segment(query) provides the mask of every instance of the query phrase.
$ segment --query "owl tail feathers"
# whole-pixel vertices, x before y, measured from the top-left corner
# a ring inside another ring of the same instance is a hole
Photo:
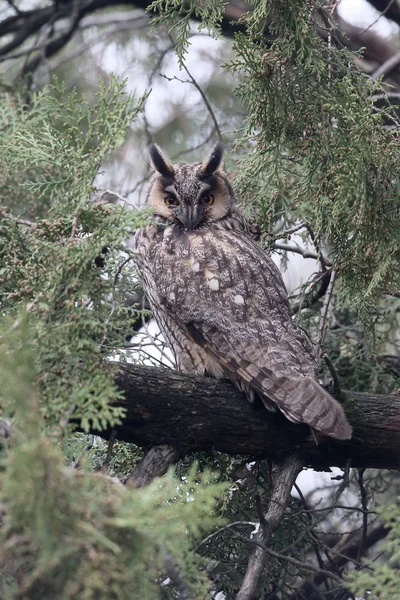
[[[284,415],[291,421],[297,423],[305,423],[309,425],[319,433],[338,439],[351,439],[352,429],[345,415],[342,406],[311,377],[301,377],[297,379],[290,379],[286,377],[279,377],[279,382],[269,380],[272,389],[268,390],[268,380],[264,379],[262,387],[265,395],[274,402]]]

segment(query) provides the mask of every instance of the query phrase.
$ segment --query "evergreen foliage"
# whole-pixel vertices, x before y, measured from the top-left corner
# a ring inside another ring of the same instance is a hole
[[[126,357],[120,349],[132,324],[147,311],[127,304],[127,299],[138,284],[131,263],[133,255],[125,240],[147,219],[147,211],[134,211],[96,196],[95,179],[104,156],[123,142],[126,128],[141,110],[144,98],[136,102],[124,93],[124,85],[113,78],[107,88],[100,82],[97,102],[91,105],[74,91],[67,96],[59,83],[33,94],[28,105],[18,97],[7,96],[2,99],[4,121],[0,149],[3,195],[8,204],[1,208],[1,238],[0,259],[2,330],[0,349],[1,430],[7,438],[12,421],[11,441],[4,439],[3,464],[0,481],[3,520],[0,589],[2,598],[61,599],[159,598],[162,581],[171,570],[171,594],[180,584],[181,570],[192,598],[204,598],[210,585],[200,556],[190,551],[194,539],[222,518],[212,510],[226,486],[205,471],[200,479],[192,468],[182,480],[172,473],[142,490],[121,485],[120,480],[106,475],[106,449],[101,441],[90,454],[84,435],[71,436],[74,427],[102,429],[118,422],[123,413],[111,403],[121,395],[114,384],[112,369],[105,368],[105,360]],[[124,479],[137,458],[122,443],[108,470]]]
[[[2,517],[0,562],[1,566],[0,589],[3,600],[19,598],[62,600],[70,598],[116,600],[160,597],[159,586],[162,582],[162,573],[170,569],[178,575],[174,585],[179,585],[179,573],[183,571],[192,598],[202,598],[206,595],[209,583],[207,576],[202,573],[200,557],[190,552],[192,539],[211,527],[218,520],[213,515],[215,501],[227,487],[205,471],[200,481],[193,469],[184,480],[177,480],[172,473],[140,490],[127,486],[101,472],[94,472],[88,467],[74,470],[65,466],[63,454],[55,439],[44,433],[40,406],[40,392],[36,385],[34,347],[28,326],[27,315],[22,313],[4,342],[0,356],[3,367],[0,379],[2,394],[3,420],[12,415],[12,435],[4,450],[0,478]]]
[[[104,357],[113,353],[109,346],[120,346],[131,323],[141,314],[135,307],[125,307],[124,298],[137,284],[131,269],[124,269],[133,255],[124,241],[145,219],[145,213],[135,212],[95,197],[94,181],[103,157],[123,142],[127,126],[141,110],[144,98],[134,104],[134,99],[124,94],[122,83],[112,78],[108,89],[100,82],[97,102],[92,106],[74,91],[67,96],[59,83],[33,94],[28,107],[18,98],[7,97],[3,99],[3,128],[0,145],[0,157],[4,179],[2,183],[2,197],[7,199],[7,204],[1,212],[0,275],[2,281],[0,302],[3,314],[13,313],[25,304],[32,314],[37,373],[44,402],[42,408],[49,424],[68,423],[70,419],[78,421],[86,431],[90,423],[100,430],[120,417],[122,412],[108,403],[119,396],[111,374],[104,370]],[[30,217],[29,203],[37,202],[36,221],[9,217],[9,212]],[[98,259],[106,247],[107,258],[97,267]]]
[[[267,4],[259,0],[246,22],[248,33],[236,35],[236,58],[228,67],[243,76],[236,92],[248,108],[248,136],[256,142],[256,150],[244,162],[238,182],[244,200],[253,205],[267,231],[278,218],[303,220],[309,223],[319,243],[325,240],[340,276],[340,302],[358,310],[365,323],[369,325],[380,294],[394,292],[399,288],[399,166],[399,130],[383,127],[384,123],[392,119],[389,109],[376,110],[373,95],[379,85],[359,72],[347,50],[340,47],[333,34],[331,45],[327,47],[317,36],[308,1],[298,0]],[[266,20],[274,40],[270,41],[264,34]]]
[[[176,32],[175,43],[175,49],[178,57],[179,63],[182,67],[190,44],[190,37],[192,24],[191,19],[196,18],[200,20],[199,30],[205,28],[210,35],[217,36],[220,32],[220,25],[223,15],[223,4],[214,0],[204,0],[204,2],[183,2],[180,0],[153,0],[146,10],[160,13],[152,20],[152,32],[158,25],[165,24],[168,28],[169,33]]]
[[[96,191],[96,178],[106,157],[123,143],[128,126],[141,113],[147,94],[136,100],[124,92],[124,84],[112,76],[108,85],[100,81],[95,102],[66,89],[59,81],[36,92],[5,92],[0,99],[0,307],[3,323],[0,350],[0,375],[2,458],[0,489],[2,510],[0,596],[6,599],[80,598],[84,599],[165,598],[207,598],[218,589],[230,600],[240,587],[252,547],[247,542],[259,518],[258,497],[263,509],[271,492],[268,466],[211,452],[182,460],[175,470],[140,491],[122,484],[142,453],[117,441],[111,462],[104,442],[74,431],[102,430],[118,423],[124,414],[112,404],[120,393],[114,383],[110,359],[127,360],[126,338],[147,311],[128,301],[138,282],[132,265],[134,255],[126,241],[147,219],[146,211],[130,210]],[[313,244],[320,257],[327,251],[339,278],[334,301],[338,325],[329,331],[326,342],[345,388],[391,393],[397,381],[371,353],[371,338],[366,341],[363,326],[374,332],[376,346],[386,339],[381,323],[396,323],[399,304],[384,297],[400,289],[399,139],[398,130],[386,126],[395,118],[387,108],[377,109],[373,97],[379,86],[358,72],[351,55],[334,38],[326,46],[315,33],[315,14],[325,24],[321,3],[292,0],[272,2],[256,1],[235,41],[236,57],[226,67],[239,80],[236,95],[247,108],[247,131],[239,145],[241,157],[236,183],[249,218],[261,226],[264,246],[271,247],[277,232],[302,220],[308,224],[303,237]],[[216,0],[155,0],[148,8],[159,13],[152,25],[166,24],[174,38],[181,66],[189,45],[192,16],[201,20],[200,26],[219,35],[224,5]],[[391,527],[387,549],[393,558],[389,564],[372,563],[369,571],[357,571],[348,579],[353,589],[395,599],[398,592],[399,513],[394,504],[384,515]],[[293,498],[269,548],[290,558],[309,560],[308,549],[316,544],[308,516]],[[296,589],[297,577],[309,577],[308,565],[297,566],[273,556],[263,579],[262,598],[285,598]],[[315,340],[318,332],[318,304],[301,311],[301,321]],[[234,531],[223,526],[240,520]]]

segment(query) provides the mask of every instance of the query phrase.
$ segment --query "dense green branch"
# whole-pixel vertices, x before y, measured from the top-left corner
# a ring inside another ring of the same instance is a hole
[[[167,445],[178,449],[181,454],[202,450],[215,449],[228,454],[279,459],[284,455],[295,451],[301,455],[307,465],[318,469],[333,466],[344,466],[350,462],[351,467],[370,467],[396,469],[400,467],[400,398],[396,396],[382,396],[348,392],[344,404],[347,415],[353,427],[353,438],[345,442],[324,438],[316,445],[308,427],[292,424],[281,415],[270,413],[260,406],[252,406],[229,382],[203,377],[183,375],[175,371],[135,365],[123,364],[116,378],[117,385],[125,394],[125,400],[118,403],[126,409],[126,416],[122,424],[117,427],[117,438],[144,447]],[[102,436],[107,437],[111,432],[102,432]]]

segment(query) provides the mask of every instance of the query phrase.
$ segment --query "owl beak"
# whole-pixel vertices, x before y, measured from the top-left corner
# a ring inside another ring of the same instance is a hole
[[[182,207],[177,216],[180,222],[183,226],[185,230],[190,231],[194,230],[199,224],[203,219],[203,210],[201,206],[197,205],[187,205]]]

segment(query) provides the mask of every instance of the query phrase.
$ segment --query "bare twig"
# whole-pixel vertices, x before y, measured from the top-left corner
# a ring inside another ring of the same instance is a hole
[[[93,200],[93,202],[98,203],[106,202],[111,203],[115,203],[117,202],[113,199],[115,198],[125,204],[129,204],[127,198],[112,190],[108,189],[104,191],[101,194]]]
[[[328,288],[331,275],[331,270],[325,270],[317,274],[314,274],[314,280],[310,282],[306,288],[305,293],[301,294],[300,301],[296,304],[292,306],[292,315],[297,314],[297,323],[300,319],[300,311],[305,308],[310,308],[324,296]],[[318,283],[320,283],[318,290],[316,292],[312,293]]]
[[[104,323],[105,331],[103,338],[100,345],[102,348],[106,344],[108,336],[108,329],[113,315],[117,307],[117,303],[115,291],[116,291],[116,287],[118,280],[125,265],[133,259],[130,255],[120,263],[114,277],[112,293],[112,304],[111,309],[109,315]]]
[[[292,548],[298,545],[301,540],[309,533],[313,533],[315,529],[328,515],[331,510],[331,507],[328,507],[322,510],[326,511],[319,518],[314,521],[311,521],[311,524],[309,528],[304,529],[296,539],[282,550],[282,553],[286,553]],[[343,482],[338,488],[334,496],[333,505],[337,503],[341,495],[348,484],[350,466],[347,463],[343,476]]]
[[[144,330],[145,334],[149,339],[151,344],[143,343],[143,339],[138,341],[138,342],[135,346],[138,352],[143,352],[148,355],[151,359],[156,361],[160,363],[160,366],[171,368],[176,367],[175,360],[170,358],[172,357],[165,352],[168,347],[160,331],[154,335],[151,332],[149,328],[149,324],[143,317],[142,322],[142,326]],[[158,359],[142,349],[147,345],[149,345],[156,348],[161,355],[161,359]]]
[[[187,73],[191,81],[201,96],[214,124],[215,130],[217,134],[220,141],[222,140],[222,136],[220,128],[214,112],[208,99],[205,93],[197,82],[191,74],[187,68],[185,64],[183,64],[183,68]]]
[[[315,555],[317,559],[320,569],[323,571],[325,567],[320,551],[319,546],[320,541],[316,532],[312,530],[311,535],[314,542],[313,546]],[[294,486],[299,495],[302,504],[305,512],[311,524],[313,524],[313,520],[309,510],[307,502],[299,486],[295,482]],[[325,585],[328,590],[328,583],[325,579]]]
[[[285,238],[300,230],[304,228],[307,228],[308,224],[304,222],[302,222],[284,231],[273,234],[273,238],[277,240]]]
[[[215,132],[215,128],[212,128],[210,132],[206,138],[203,141],[196,145],[189,148],[183,150],[179,152],[172,157],[174,161],[182,155],[186,155],[197,150],[201,148],[209,142],[212,138]]]
[[[336,510],[344,510],[377,515],[378,513],[376,511],[368,510],[364,510],[363,508],[356,506],[350,506],[338,504],[333,504],[327,507],[315,508],[303,509],[297,512],[290,513],[292,517],[295,516],[306,513],[313,513],[329,511]],[[297,490],[296,483],[295,485]]]
[[[48,58],[57,52],[67,44],[73,36],[79,25],[80,20],[84,9],[80,5],[79,0],[72,0],[72,8],[69,20],[69,26],[66,31],[55,38],[53,36],[53,27],[58,15],[54,13],[49,23],[51,26],[50,33],[50,37],[40,53],[24,64],[22,74],[32,74],[40,65],[44,58]]]
[[[104,14],[99,14],[89,15],[81,19],[79,26],[80,31],[91,27],[100,27],[109,26],[113,24],[129,24],[129,28],[136,29],[150,25],[151,16],[140,10],[134,10],[111,12],[107,12]],[[57,22],[56,30],[67,29],[68,27],[68,19],[64,19]]]
[[[336,552],[335,555],[334,561],[337,567],[341,568],[346,565],[349,561],[354,561],[353,557],[357,554],[359,546],[359,532],[353,532],[346,541],[340,552]],[[366,548],[369,548],[373,546],[379,541],[383,539],[387,536],[389,529],[380,523],[368,533],[366,544]],[[304,600],[305,596],[305,591],[309,582],[302,582],[299,589],[290,596],[290,600]],[[316,574],[313,581],[314,585],[319,585],[323,580],[323,576],[320,574]]]
[[[344,467],[343,475],[339,475],[335,477],[331,477],[331,480],[338,480],[342,479],[342,482],[338,488],[334,497],[334,499],[333,503],[336,504],[341,495],[344,491],[349,485],[350,472],[351,462],[351,458],[349,458],[346,462],[345,469]]]
[[[372,99],[375,101],[382,100],[392,100],[390,99],[396,100],[400,100],[400,92],[393,92],[389,90],[384,93],[373,95]]]
[[[310,256],[307,249],[303,255],[306,258],[310,257],[315,258],[321,262],[322,270],[324,271],[326,270],[326,266],[331,264],[329,260],[323,255],[321,250],[319,241],[317,240],[314,232],[311,226],[308,222],[302,222],[280,233],[274,234],[273,237],[276,240],[285,238],[300,230],[304,228],[306,229],[313,244],[316,251],[315,255]],[[295,246],[297,247],[301,249],[300,246]]]
[[[363,30],[359,32],[359,35],[365,34],[368,31],[381,19],[381,17],[385,16],[386,14],[391,8],[395,0],[390,0],[390,1],[386,7],[372,23]]]
[[[324,352],[323,357],[332,377],[333,383],[333,392],[336,396],[340,396],[341,392],[340,383],[337,371],[332,362],[329,356],[325,353]]]
[[[325,340],[327,325],[327,317],[330,304],[332,297],[333,289],[336,277],[336,271],[332,269],[329,283],[321,313],[318,336],[316,346],[316,359],[319,366],[321,358],[321,350]]]
[[[212,539],[217,536],[221,533],[229,529],[239,526],[251,526],[254,530],[257,524],[257,523],[249,521],[234,521],[220,528],[216,531],[212,533],[205,538],[196,546],[195,550],[198,551],[201,547],[207,543]]]
[[[15,11],[18,16],[22,16],[23,15],[23,11],[22,11],[16,6],[14,1],[12,0],[7,0],[7,4]]]
[[[318,261],[320,257],[315,252],[311,252],[308,250],[299,246],[294,246],[278,242],[275,242],[272,246],[272,250],[281,250],[287,252],[291,252],[296,253],[300,255],[304,258],[310,258]],[[328,266],[332,266],[333,264],[329,259],[325,258],[325,264]]]
[[[198,91],[203,100],[204,103],[209,113],[212,120],[219,139],[221,142],[222,136],[220,128],[214,112],[211,106],[206,94],[192,75],[185,64],[184,62],[182,65],[185,71],[190,78],[190,82]],[[169,36],[172,43],[175,45],[173,40],[171,36]]]
[[[10,60],[14,60],[30,54],[37,51],[42,50],[50,43],[57,38],[51,38],[39,44],[34,45],[26,49],[16,52],[13,54],[6,55],[4,56],[0,56],[0,63]]]
[[[70,240],[71,242],[74,238],[75,237],[79,219],[79,214],[76,214],[73,218],[71,230]]]
[[[361,535],[359,548],[357,554],[357,561],[360,561],[360,559],[363,555],[366,543],[367,536],[368,532],[368,505],[366,489],[365,489],[363,477],[366,469],[358,469],[358,481],[360,492],[361,503],[363,510],[362,535]]]
[[[37,224],[33,222],[20,218],[14,217],[14,216],[10,214],[5,210],[0,209],[0,216],[11,221],[12,221],[17,224],[26,226],[32,229],[36,229],[37,228]]]
[[[306,569],[325,576],[329,577],[338,583],[342,584],[343,583],[342,579],[330,571],[323,569],[318,568],[308,563],[299,560],[292,557],[281,554],[271,549],[257,539],[249,539],[242,535],[241,535],[234,531],[230,531],[231,535],[248,543],[248,544],[252,544],[263,550],[267,554],[273,557],[298,567],[302,569]],[[236,600],[239,598],[239,594],[236,598]]]
[[[74,43],[74,49],[70,52],[61,54],[59,57],[52,59],[49,63],[49,70],[54,71],[64,64],[81,56],[87,50],[93,48],[94,44],[93,39],[91,39],[87,42],[77,46]],[[131,31],[143,28],[149,23],[147,21],[136,19],[135,21],[119,22],[102,33],[100,41],[104,42],[121,31],[127,30]],[[80,23],[79,30],[83,30],[82,22]],[[100,15],[103,17],[109,16],[108,15]]]
[[[324,255],[321,248],[320,239],[317,240],[316,236],[309,223],[306,222],[305,225],[307,229],[309,235],[311,239],[317,253],[321,266],[322,271],[324,272],[327,270],[327,266],[329,266],[330,261]]]

